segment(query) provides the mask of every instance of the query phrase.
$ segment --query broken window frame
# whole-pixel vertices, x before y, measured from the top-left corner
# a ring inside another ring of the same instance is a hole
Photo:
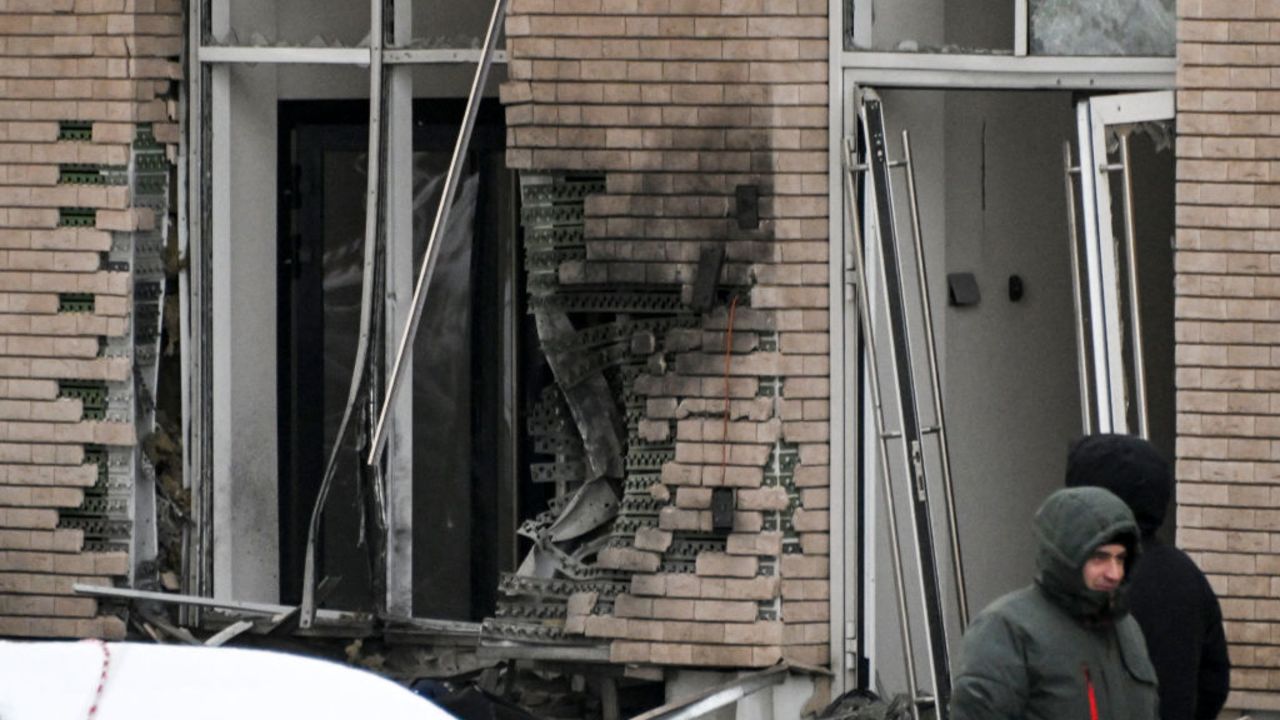
[[[1027,54],[1027,1],[1015,0],[1015,54],[1007,55],[952,53],[900,53],[845,49],[845,37],[852,37],[858,47],[870,47],[873,29],[872,0],[828,0],[830,70],[828,128],[828,230],[832,245],[828,261],[831,363],[830,390],[831,543],[830,626],[833,696],[855,688],[875,661],[867,656],[871,623],[862,624],[858,595],[875,581],[871,567],[864,568],[858,558],[873,550],[871,526],[861,519],[883,505],[870,482],[867,496],[858,496],[858,477],[876,478],[874,423],[858,399],[859,387],[865,395],[868,381],[862,365],[853,288],[849,283],[853,266],[851,232],[843,189],[842,140],[856,129],[856,110],[853,101],[861,87],[968,90],[1072,90],[1097,92],[1174,90],[1177,60],[1171,57],[1108,57],[1034,56]],[[866,616],[874,613],[873,597],[867,592]],[[872,220],[863,212],[864,227]]]
[[[180,277],[184,473],[192,492],[193,527],[184,540],[184,593],[213,597],[215,507],[213,497],[216,483],[214,349],[235,346],[231,337],[218,337],[215,327],[217,273],[230,272],[215,259],[216,223],[227,223],[231,210],[228,199],[219,194],[213,173],[216,155],[226,152],[228,133],[213,131],[220,124],[227,128],[229,107],[216,99],[228,97],[228,68],[238,64],[328,64],[369,68],[370,77],[370,169],[383,171],[370,173],[368,208],[383,208],[369,213],[365,238],[382,237],[386,243],[385,295],[373,301],[370,312],[383,311],[388,330],[380,362],[393,363],[411,310],[404,299],[413,295],[413,241],[412,154],[386,151],[412,146],[413,68],[449,64],[485,64],[483,49],[445,48],[408,48],[412,40],[412,0],[370,0],[371,27],[390,27],[392,33],[371,33],[368,47],[340,48],[231,46],[211,44],[215,29],[228,22],[229,0],[188,0],[185,57],[188,79],[183,88],[183,129],[179,156],[179,252],[185,268]],[[386,453],[382,462],[387,477],[388,511],[385,612],[390,617],[412,619],[412,394],[400,393],[388,409]],[[199,622],[195,608],[183,607],[182,622]],[[505,51],[497,50],[488,56],[494,64],[506,63]],[[482,94],[483,87],[473,87],[473,95]]]
[[[1085,288],[1088,292],[1090,371],[1081,368],[1082,410],[1091,412],[1097,432],[1134,433],[1147,438],[1148,430],[1145,375],[1142,360],[1142,327],[1137,313],[1127,325],[1134,342],[1135,356],[1133,369],[1127,369],[1123,352],[1125,328],[1123,306],[1138,307],[1132,199],[1133,191],[1127,136],[1121,139],[1121,162],[1113,165],[1108,158],[1107,133],[1114,126],[1174,120],[1175,108],[1173,90],[1101,96],[1081,100],[1077,106],[1077,157],[1083,212],[1079,222],[1085,254]],[[1112,208],[1112,182],[1121,182],[1127,199],[1124,208]],[[1124,213],[1127,237],[1116,237],[1112,216]],[[1129,413],[1130,397],[1136,409],[1136,427],[1131,427]],[[1123,263],[1118,256],[1121,246],[1128,252]],[[1120,176],[1112,179],[1112,172],[1121,172]]]

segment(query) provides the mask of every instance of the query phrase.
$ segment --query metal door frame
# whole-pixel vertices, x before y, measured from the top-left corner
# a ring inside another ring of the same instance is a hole
[[[1077,126],[1081,191],[1083,210],[1080,224],[1084,227],[1085,276],[1090,324],[1093,388],[1088,388],[1094,403],[1097,432],[1131,432],[1126,410],[1127,389],[1123,357],[1122,290],[1118,252],[1120,239],[1129,244],[1136,242],[1133,237],[1117,238],[1114,231],[1110,173],[1122,168],[1124,182],[1129,183],[1129,169],[1117,167],[1108,160],[1106,143],[1108,129],[1118,125],[1174,119],[1174,95],[1171,90],[1090,97],[1077,103]],[[1143,389],[1139,378],[1136,389],[1141,402]]]

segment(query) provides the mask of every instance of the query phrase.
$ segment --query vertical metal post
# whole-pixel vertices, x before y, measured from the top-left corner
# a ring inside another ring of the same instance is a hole
[[[932,308],[925,262],[920,214],[908,130],[902,130],[905,169],[916,259],[918,290],[921,302],[927,352],[940,448],[940,458],[953,566],[955,575],[956,593],[961,626],[967,628],[969,615],[965,580],[949,454],[940,377],[937,358],[935,334],[932,321]]]
[[[1104,201],[1109,195],[1109,184],[1106,174],[1098,170],[1106,161],[1104,129],[1095,127],[1093,101],[1085,100],[1077,105],[1077,131],[1079,142],[1079,154],[1084,256],[1090,323],[1088,329],[1092,337],[1089,345],[1094,373],[1090,387],[1094,394],[1095,430],[1101,432],[1126,432],[1121,399],[1123,395],[1123,370],[1110,361],[1110,354],[1121,345],[1118,315],[1113,309],[1118,302],[1115,298],[1115,256],[1113,244],[1102,240],[1110,237],[1111,212],[1109,203]]]
[[[891,175],[891,168],[897,164],[890,160],[884,121],[883,102],[868,90],[861,103],[863,127],[867,143],[867,160],[872,202],[876,216],[881,276],[885,293],[889,346],[900,426],[904,465],[910,489],[911,526],[928,642],[929,665],[934,682],[934,692],[941,720],[946,720],[951,678],[947,613],[943,602],[925,463],[920,453],[920,441],[924,433],[913,365],[914,356],[905,286],[907,278],[901,258]]]
[[[384,276],[385,280],[385,341],[380,350],[385,368],[395,361],[398,339],[394,330],[403,326],[409,316],[413,284],[413,189],[414,167],[413,140],[413,65],[387,67],[387,154],[384,192],[386,211]],[[381,473],[387,494],[386,520],[385,607],[390,617],[409,617],[413,616],[412,589],[413,524],[413,393],[407,392],[396,397],[388,409],[390,419],[386,454]],[[393,43],[399,47],[408,46],[412,39],[412,3],[408,0],[393,0]],[[405,368],[406,384],[412,387],[413,355],[411,347],[406,350]]]
[[[299,626],[305,629],[313,626],[316,607],[315,595],[316,585],[315,550],[323,509],[332,485],[337,459],[346,437],[346,433],[362,387],[370,342],[375,268],[378,247],[381,180],[383,92],[383,14],[385,0],[371,0],[370,53],[370,103],[364,253],[359,334],[347,402],[309,521]]]
[[[1028,0],[1014,0],[1014,37],[1013,54],[1018,57],[1029,55],[1029,23]]]
[[[1138,425],[1138,434],[1143,438],[1150,438],[1141,315],[1139,284],[1137,265],[1137,243],[1130,148],[1128,131],[1120,134],[1120,146],[1124,200],[1124,210],[1130,314],[1131,344],[1133,355],[1135,397]]]
[[[1092,434],[1091,405],[1092,391],[1090,387],[1087,354],[1087,342],[1084,324],[1084,313],[1082,287],[1078,242],[1078,226],[1075,203],[1075,184],[1073,176],[1080,172],[1080,168],[1072,166],[1070,141],[1063,141],[1064,180],[1067,207],[1069,243],[1073,297],[1074,320],[1076,335],[1078,378],[1081,401],[1082,428],[1085,435]]]
[[[853,139],[846,137],[844,154],[845,162],[846,207],[852,229],[854,275],[857,292],[857,302],[871,390],[873,408],[882,466],[883,491],[886,501],[889,537],[899,616],[899,624],[903,645],[913,720],[920,720],[919,709],[916,700],[918,696],[918,677],[913,652],[913,643],[907,607],[906,585],[901,548],[897,526],[896,508],[889,464],[889,454],[880,386],[877,353],[873,336],[864,260],[861,225],[857,209],[857,195],[854,174],[858,169]]]
[[[384,402],[373,433],[367,463],[373,465],[378,464],[385,439],[385,426],[387,414],[401,381],[401,370],[406,352],[416,333],[426,295],[434,270],[439,250],[438,241],[446,226],[463,163],[463,156],[467,150],[505,11],[507,0],[496,0],[471,88],[468,101],[443,188],[440,201],[416,285],[409,319],[401,336],[395,362],[389,378]]]
[[[182,420],[183,476],[191,492],[194,524],[184,529],[184,567],[183,590],[189,594],[206,595],[210,592],[207,535],[209,529],[208,504],[205,494],[208,489],[211,458],[208,451],[210,382],[205,346],[209,330],[207,320],[205,238],[203,227],[205,128],[205,71],[199,59],[199,49],[203,42],[207,0],[189,0],[187,10],[186,82],[182,87],[185,113],[182,119],[185,126],[180,134],[178,229],[180,267],[179,280]],[[198,611],[184,607],[181,619],[185,622],[197,622]]]

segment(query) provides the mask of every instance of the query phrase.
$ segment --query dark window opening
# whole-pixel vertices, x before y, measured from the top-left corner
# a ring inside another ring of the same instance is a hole
[[[492,613],[496,603],[499,572],[514,569],[517,558],[515,527],[524,471],[519,390],[526,371],[519,359],[529,333],[520,266],[515,182],[504,161],[505,138],[501,107],[494,100],[481,107],[414,346],[413,393],[414,558],[413,575],[414,615],[476,621]],[[367,102],[281,102],[278,332],[281,601],[299,602],[309,516],[347,398],[358,333],[366,185]],[[360,610],[375,610],[382,581],[371,550],[381,542],[361,493],[368,491],[354,446],[343,455],[322,522],[317,577],[341,577],[324,606]],[[464,108],[462,100],[415,101],[413,149],[414,278],[422,260]],[[384,328],[397,340],[401,327]]]

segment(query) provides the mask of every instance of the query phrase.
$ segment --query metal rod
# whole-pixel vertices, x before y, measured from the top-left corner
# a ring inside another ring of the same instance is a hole
[[[347,400],[312,511],[308,528],[299,626],[305,630],[313,625],[316,613],[316,546],[323,510],[332,486],[338,460],[363,383],[371,337],[373,296],[380,224],[379,220],[382,146],[383,78],[381,55],[383,32],[383,0],[371,0],[370,59],[370,99],[363,269],[358,343]]]
[[[889,466],[889,451],[880,386],[877,355],[870,314],[870,304],[865,272],[861,224],[858,214],[856,184],[854,180],[856,151],[853,138],[845,138],[844,155],[847,169],[845,173],[846,209],[850,221],[852,232],[854,274],[858,297],[857,302],[872,399],[874,419],[879,440],[883,487],[887,508],[888,529],[901,635],[913,720],[920,720],[917,702],[919,682],[913,651],[914,646],[908,613],[905,575],[897,525],[896,506]]]
[[[785,664],[779,664],[760,671],[741,676],[721,685],[713,687],[689,697],[671,702],[633,717],[632,720],[692,720],[703,717],[720,708],[725,707],[764,689],[782,683],[787,677],[789,667]]]
[[[1068,227],[1074,316],[1076,336],[1077,360],[1082,422],[1082,428],[1085,435],[1092,434],[1092,417],[1090,399],[1092,395],[1089,379],[1087,344],[1084,322],[1084,310],[1078,240],[1078,226],[1075,203],[1075,182],[1072,170],[1070,141],[1063,140],[1064,182],[1066,194]]]
[[[269,616],[290,612],[297,609],[293,606],[247,601],[226,600],[204,597],[75,583],[72,588],[74,592],[81,595],[192,606]],[[327,621],[368,621],[372,619],[369,614],[330,610],[317,610],[317,617]]]
[[[468,147],[484,86],[490,66],[502,19],[505,14],[507,0],[496,0],[487,31],[481,61],[477,67],[460,130],[454,149],[419,275],[416,284],[409,318],[401,337],[393,369],[388,379],[386,395],[373,434],[366,464],[377,465],[386,439],[385,428],[387,418],[400,384],[401,368],[406,352],[416,334],[427,290],[430,284],[439,252],[439,238],[445,229],[462,166],[462,158]]]
[[[180,135],[181,157],[185,158],[185,174],[179,188],[179,280],[182,417],[183,477],[190,490],[194,525],[184,526],[183,586],[186,590],[202,594],[207,592],[207,534],[211,525],[206,518],[208,507],[205,497],[210,458],[206,451],[209,434],[210,387],[205,340],[210,336],[204,319],[207,297],[203,278],[207,264],[204,259],[205,243],[203,229],[205,125],[204,121],[206,84],[197,49],[203,40],[207,0],[188,0],[188,37],[186,67],[188,82],[181,85],[185,101],[184,130]],[[196,621],[195,613],[184,609],[181,620]]]
[[[936,429],[940,448],[940,457],[949,533],[952,547],[952,558],[961,627],[967,627],[969,623],[969,612],[953,485],[937,354],[935,333],[932,321],[932,309],[922,237],[922,226],[915,181],[914,168],[908,131],[904,129],[902,133],[905,171],[916,259],[918,290],[922,307],[927,355],[932,382],[932,393],[935,405],[936,423],[935,428],[924,428],[926,432]]]
[[[254,627],[254,622],[247,620],[240,620],[224,628],[204,641],[204,646],[215,647],[221,646]]]
[[[1123,169],[1122,175],[1124,188],[1124,208],[1130,313],[1135,389],[1135,396],[1138,424],[1138,434],[1145,439],[1149,439],[1150,433],[1147,402],[1146,381],[1137,260],[1137,243],[1132,174],[1132,167],[1128,132],[1120,135],[1120,147]]]

